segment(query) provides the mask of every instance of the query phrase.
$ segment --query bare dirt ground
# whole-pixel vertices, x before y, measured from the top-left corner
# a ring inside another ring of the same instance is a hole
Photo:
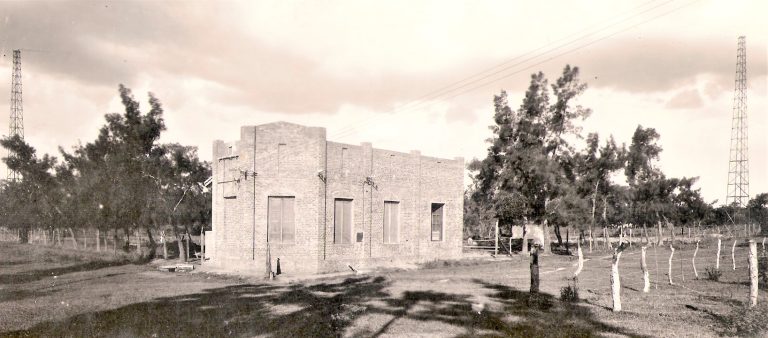
[[[501,260],[437,262],[424,269],[401,271],[379,271],[367,274],[289,283],[283,280],[268,282],[253,278],[225,276],[202,272],[184,273],[159,272],[149,264],[136,265],[116,256],[0,242],[0,336],[108,336],[112,337],[217,336],[333,337],[338,336],[473,336],[559,337],[620,336],[655,337],[700,337],[724,335],[763,336],[768,313],[766,291],[760,290],[759,307],[750,311],[745,308],[748,292],[747,253],[745,245],[736,247],[737,269],[731,269],[730,242],[724,241],[720,265],[722,276],[719,281],[706,280],[705,266],[714,266],[716,243],[703,244],[697,255],[698,280],[694,278],[691,262],[693,247],[676,249],[672,275],[675,285],[668,284],[668,248],[648,249],[648,262],[653,283],[650,293],[642,293],[639,246],[634,246],[621,256],[621,271],[623,312],[615,313],[610,310],[610,255],[608,251],[585,252],[587,260],[578,284],[581,301],[575,304],[559,301],[561,287],[569,285],[576,261],[575,257],[551,255],[541,257],[541,294],[529,294],[529,259],[518,255]]]

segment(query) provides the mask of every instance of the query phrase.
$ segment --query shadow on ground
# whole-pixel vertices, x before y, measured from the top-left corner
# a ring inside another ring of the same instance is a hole
[[[44,269],[40,269],[20,272],[12,274],[0,274],[0,284],[22,284],[37,281],[43,278],[62,275],[70,273],[85,271],[96,270],[109,267],[129,264],[131,262],[125,261],[104,261],[102,262],[93,262],[74,264],[66,266]]]
[[[599,336],[609,333],[637,336],[620,328],[599,322],[585,306],[564,304],[550,295],[533,295],[504,285],[473,281],[496,302],[502,304],[502,308],[478,312],[473,307],[470,295],[425,291],[406,291],[396,297],[385,291],[392,283],[383,277],[359,277],[336,283],[327,283],[308,286],[300,285],[284,286],[265,284],[257,285],[245,284],[207,290],[201,293],[157,299],[147,302],[128,305],[117,309],[78,315],[59,321],[41,323],[27,330],[4,333],[13,336],[57,336],[63,334],[70,336],[251,336],[265,334],[282,337],[331,337],[352,334],[358,336],[378,336],[385,333],[398,334],[389,330],[398,320],[406,318],[440,331],[444,324],[459,328],[455,335],[473,336],[494,335],[529,337]],[[410,332],[422,332],[423,327],[409,327]],[[357,318],[364,319],[355,324]]]

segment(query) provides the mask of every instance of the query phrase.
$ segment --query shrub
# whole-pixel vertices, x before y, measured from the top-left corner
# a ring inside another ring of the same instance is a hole
[[[737,307],[729,314],[723,317],[722,322],[725,330],[721,335],[746,337],[765,337],[765,334],[768,333],[768,307],[764,304],[760,304],[755,308]]]
[[[720,270],[713,267],[706,267],[707,279],[713,281],[719,281],[720,276],[721,278],[722,273]]]
[[[561,288],[560,293],[560,297],[561,301],[570,303],[574,303],[579,301],[578,289],[575,284],[573,285],[568,285]]]

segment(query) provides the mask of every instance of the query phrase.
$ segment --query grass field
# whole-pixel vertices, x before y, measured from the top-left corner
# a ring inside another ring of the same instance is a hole
[[[726,335],[763,336],[768,322],[768,295],[760,289],[759,308],[747,310],[748,280],[745,246],[736,246],[737,269],[732,270],[730,254],[731,241],[724,241],[720,268],[722,275],[719,281],[706,280],[705,266],[714,266],[716,244],[703,243],[696,258],[700,279],[695,279],[690,260],[693,251],[691,245],[676,250],[672,273],[675,285],[668,285],[668,248],[648,249],[648,262],[653,283],[650,293],[642,293],[639,247],[634,246],[622,255],[620,267],[623,311],[617,314],[610,310],[610,254],[606,251],[585,252],[587,260],[578,282],[580,301],[576,303],[561,302],[559,298],[561,287],[569,285],[576,261],[575,257],[553,255],[540,257],[541,294],[529,294],[529,259],[522,256],[500,259],[432,263],[420,270],[386,271],[292,283],[280,280],[267,282],[251,277],[222,276],[197,270],[192,273],[157,272],[151,264],[131,264],[130,257],[98,254],[6,243],[0,243],[0,334],[6,336],[214,336],[397,336],[543,336],[562,337],[585,336],[693,337]]]

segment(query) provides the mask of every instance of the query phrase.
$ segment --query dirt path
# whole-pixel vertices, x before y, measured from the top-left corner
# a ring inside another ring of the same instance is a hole
[[[540,336],[685,336],[698,337],[734,333],[729,327],[729,316],[740,308],[746,299],[746,266],[744,259],[732,271],[729,252],[722,253],[721,269],[724,273],[719,282],[693,278],[690,262],[691,249],[676,250],[672,273],[677,285],[667,285],[668,252],[661,248],[649,251],[648,259],[654,284],[649,294],[643,294],[638,251],[626,251],[621,263],[623,313],[610,312],[610,260],[606,252],[590,253],[579,281],[580,303],[570,304],[559,301],[560,288],[570,283],[569,278],[575,269],[575,258],[563,256],[542,256],[541,261],[541,295],[530,295],[528,261],[524,256],[505,261],[407,271],[382,271],[371,274],[287,284],[282,282],[260,283],[203,273],[169,273],[156,271],[148,266],[105,261],[94,262],[61,258],[40,262],[15,253],[20,248],[3,244],[0,255],[11,258],[0,263],[0,335],[21,336],[220,336],[224,335],[245,336],[267,335],[284,337],[327,336]],[[698,254],[700,275],[714,258],[714,247],[703,245]],[[765,292],[761,291],[759,303],[768,303]]]

